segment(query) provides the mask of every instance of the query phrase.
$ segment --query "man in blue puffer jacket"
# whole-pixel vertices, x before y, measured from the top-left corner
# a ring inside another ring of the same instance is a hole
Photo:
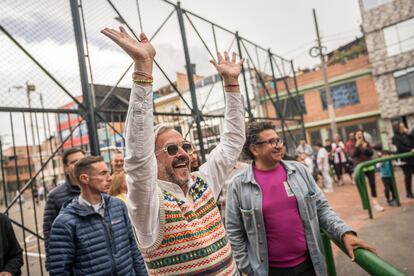
[[[63,208],[53,224],[49,239],[48,253],[49,259],[49,272],[51,276],[58,275],[147,275],[142,256],[137,247],[125,204],[120,200],[106,195],[111,183],[111,177],[108,169],[102,157],[90,156],[82,159],[77,162],[74,169],[75,175],[79,182],[81,190],[80,196],[64,204]]]

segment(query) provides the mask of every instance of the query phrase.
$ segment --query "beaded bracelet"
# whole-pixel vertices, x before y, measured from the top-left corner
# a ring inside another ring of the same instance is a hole
[[[151,79],[134,79],[133,82],[137,84],[152,84],[153,82],[153,80]]]

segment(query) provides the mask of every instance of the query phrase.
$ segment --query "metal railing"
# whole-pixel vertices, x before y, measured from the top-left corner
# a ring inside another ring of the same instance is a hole
[[[373,218],[372,207],[371,209],[370,201],[368,193],[364,171],[365,168],[376,165],[377,163],[381,163],[386,161],[390,161],[398,159],[401,159],[414,156],[413,152],[408,152],[406,153],[398,154],[367,161],[361,163],[356,166],[355,170],[354,179],[360,195],[362,201],[363,209],[368,211],[369,217],[371,219]],[[395,167],[391,166],[391,172],[392,186],[394,190],[395,200],[398,206],[400,206],[400,202],[397,185],[396,185],[394,172],[394,168]]]
[[[125,120],[127,112],[132,62],[98,31],[106,26],[113,27],[122,25],[136,38],[139,29],[133,27],[139,22],[140,32],[145,31],[157,48],[162,49],[175,59],[158,57],[164,51],[160,50],[155,66],[154,75],[158,86],[154,94],[159,97],[168,94],[180,99],[171,104],[172,109],[165,104],[154,102],[154,118],[156,122],[169,122],[194,144],[202,157],[210,152],[219,141],[224,125],[224,106],[217,96],[224,93],[222,81],[212,67],[199,69],[198,74],[192,66],[201,60],[214,59],[216,51],[227,50],[247,59],[240,76],[246,107],[246,117],[250,120],[271,120],[281,132],[285,140],[290,141],[288,148],[294,149],[299,138],[304,136],[303,106],[300,101],[293,61],[285,59],[275,54],[271,50],[254,43],[238,32],[229,30],[183,8],[179,4],[164,0],[127,0],[123,1],[103,0],[92,1],[76,0],[54,1],[40,0],[36,1],[10,1],[1,7],[4,15],[0,20],[0,59],[8,68],[0,78],[0,211],[7,214],[15,227],[16,236],[24,249],[25,264],[22,270],[23,275],[47,275],[44,265],[44,238],[41,227],[43,217],[44,201],[37,196],[37,191],[43,187],[45,200],[52,188],[65,180],[61,152],[72,147],[79,147],[89,154],[100,154],[109,163],[113,151],[125,148]],[[189,84],[179,86],[174,77],[184,64],[187,76],[203,74],[204,78],[181,80],[181,84]],[[53,57],[54,52],[65,57],[66,63]],[[146,15],[152,24],[144,30],[142,23],[146,23]],[[138,14],[134,14],[132,7],[137,7]],[[293,111],[287,114],[281,110]],[[282,94],[279,99],[278,88]],[[178,20],[172,20],[174,14]]]
[[[359,248],[354,250],[355,258],[355,263],[371,275],[392,276],[407,275],[402,272],[386,261],[379,256],[365,249]],[[321,237],[322,239],[327,267],[327,272],[329,276],[336,276],[336,272],[333,253],[330,241],[331,239],[345,254],[349,255],[348,254],[343,244],[336,241],[325,232],[321,232]]]

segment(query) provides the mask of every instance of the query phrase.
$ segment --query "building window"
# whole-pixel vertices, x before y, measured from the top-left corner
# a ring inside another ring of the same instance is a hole
[[[390,2],[392,0],[363,0],[364,8],[366,10],[368,10],[376,7],[383,4]]]
[[[276,105],[281,112],[282,115],[286,118],[292,118],[296,116],[300,116],[301,115],[300,108],[302,108],[303,112],[303,114],[306,114],[306,109],[304,97],[303,95],[299,95],[299,101],[297,101],[297,97],[290,97],[282,100],[281,99],[279,105],[276,100]],[[279,116],[276,117],[279,118]]]
[[[402,98],[414,96],[414,67],[412,67],[394,72],[394,78],[396,83],[397,93],[400,99],[401,98]]]
[[[309,132],[310,143],[311,145],[315,145],[318,142],[322,142],[324,145],[324,141],[322,141],[322,138],[321,133],[319,128],[318,130],[310,131]]]
[[[414,49],[414,18],[412,18],[394,25],[388,27],[383,30],[386,47],[388,56],[391,56],[406,52]]]
[[[356,83],[355,82],[351,82],[343,84],[339,85],[333,86],[331,88],[331,92],[334,108],[340,108],[349,105],[351,105],[359,103],[359,98],[357,90]],[[324,89],[320,89],[320,95],[322,103],[323,109],[326,110],[327,108],[327,104],[326,93]]]

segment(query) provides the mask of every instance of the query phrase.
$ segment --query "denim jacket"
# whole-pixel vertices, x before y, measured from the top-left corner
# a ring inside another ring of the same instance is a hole
[[[228,191],[227,195],[226,218],[226,228],[239,270],[250,275],[268,275],[269,263],[265,228],[262,210],[262,192],[254,177],[252,164],[249,168],[234,178]],[[309,254],[315,270],[316,275],[327,275],[327,271],[320,234],[320,228],[326,231],[339,242],[344,233],[352,231],[338,216],[329,205],[324,195],[315,182],[312,176],[303,165],[295,161],[282,161],[281,164],[285,167],[287,174],[287,182],[295,196],[297,200],[300,215],[304,228]]]

